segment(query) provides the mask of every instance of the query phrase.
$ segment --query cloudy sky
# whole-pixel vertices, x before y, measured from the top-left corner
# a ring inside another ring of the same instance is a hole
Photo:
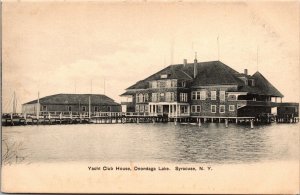
[[[182,63],[184,57],[193,62],[194,51],[198,52],[198,61],[205,61],[218,60],[217,38],[219,35],[220,55],[220,60],[240,72],[247,67],[251,75],[258,70],[276,87],[285,95],[284,101],[299,101],[299,7],[297,2],[233,3],[209,2],[153,3],[148,1],[140,3],[77,2],[19,3],[8,2],[3,4],[2,77],[3,107],[4,111],[11,111],[10,103],[13,91],[17,93],[18,103],[23,103],[37,98],[38,90],[41,97],[58,93],[75,93],[75,88],[77,93],[104,93],[103,81],[106,80],[106,95],[120,102],[119,94],[123,93],[125,88],[165,67],[171,63]],[[170,57],[173,46],[173,58]],[[257,64],[257,47],[258,51],[258,67]]]

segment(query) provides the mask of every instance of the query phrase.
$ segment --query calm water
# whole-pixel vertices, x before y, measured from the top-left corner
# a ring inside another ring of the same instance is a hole
[[[5,155],[8,147],[9,151],[6,156],[7,163],[23,163],[42,162],[75,161],[102,162],[117,161],[128,162],[132,161],[136,162],[205,163],[238,163],[253,162],[273,160],[299,160],[299,124],[274,124],[263,126],[255,126],[254,130],[246,126],[242,126],[234,124],[229,124],[229,128],[224,128],[224,123],[202,124],[202,127],[187,125],[179,125],[175,126],[173,123],[163,124],[155,123],[157,124],[117,124],[71,125],[37,126],[3,127],[2,130],[3,155]]]

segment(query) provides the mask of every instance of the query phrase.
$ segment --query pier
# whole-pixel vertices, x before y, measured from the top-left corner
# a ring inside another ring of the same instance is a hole
[[[124,112],[95,112],[90,114],[87,112],[82,113],[74,112],[41,112],[37,115],[29,115],[21,113],[7,113],[2,115],[2,126],[6,126],[29,125],[44,125],[67,124],[106,124],[129,123],[147,123],[164,122],[168,122],[168,118],[163,115],[150,115],[146,113]]]
[[[174,122],[174,124],[197,124],[200,126],[204,123],[224,123],[227,128],[229,123],[244,124],[249,124],[253,128],[253,124],[264,124],[273,122],[282,123],[295,123],[299,122],[299,118],[292,115],[278,115],[276,116],[272,115],[257,117],[222,117],[200,116],[182,116],[178,115],[176,116],[160,113],[148,113],[126,112],[91,112],[89,115],[89,112],[61,112],[57,111],[52,112],[42,111],[36,115],[20,113],[8,113],[2,114],[2,126],[34,125],[60,125],[67,124],[107,124],[130,123],[145,123],[168,122]]]

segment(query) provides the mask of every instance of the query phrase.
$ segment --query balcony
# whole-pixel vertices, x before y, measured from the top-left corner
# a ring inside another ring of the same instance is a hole
[[[261,101],[245,100],[239,100],[235,101],[237,102],[238,109],[239,108],[246,106],[259,107],[259,106],[264,107],[277,107],[280,103],[273,102],[269,101]]]

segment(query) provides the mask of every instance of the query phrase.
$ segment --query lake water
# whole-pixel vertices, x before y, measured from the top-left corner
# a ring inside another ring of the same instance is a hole
[[[204,124],[200,127],[191,125],[175,125],[172,123],[140,124],[97,124],[38,126],[28,126],[2,127],[2,155],[6,154],[5,163],[12,163],[58,162],[74,161],[77,162],[152,162],[157,163],[161,162],[170,163],[243,163],[267,161],[280,160],[299,160],[299,124],[276,124],[256,126],[252,130],[249,125],[245,126],[241,125],[229,124],[229,128],[225,128],[224,123],[208,123]]]

